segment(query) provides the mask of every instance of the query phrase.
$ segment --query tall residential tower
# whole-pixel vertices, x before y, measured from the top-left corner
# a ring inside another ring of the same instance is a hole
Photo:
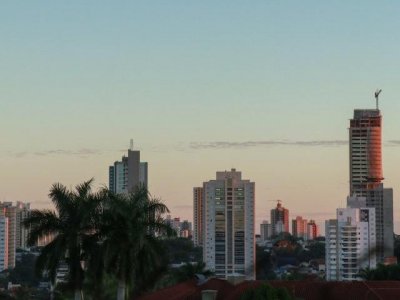
[[[217,172],[216,176],[216,180],[211,180],[203,184],[204,201],[203,205],[204,211],[203,218],[204,222],[203,235],[203,259],[208,269],[214,272],[217,277],[224,278],[237,274],[242,274],[249,280],[255,280],[255,245],[254,228],[255,224],[254,220],[255,198],[255,183],[248,180],[242,180],[241,173],[233,169],[231,171]]]
[[[202,235],[203,231],[203,187],[194,187],[193,190],[193,241],[196,246],[202,246],[203,244],[203,239]]]

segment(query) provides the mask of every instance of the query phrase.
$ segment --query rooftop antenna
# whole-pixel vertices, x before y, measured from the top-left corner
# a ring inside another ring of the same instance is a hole
[[[379,110],[379,95],[382,91],[382,89],[377,89],[375,92],[376,105],[376,109]]]
[[[133,143],[133,139],[130,139],[130,150],[134,151],[133,150],[134,144]]]

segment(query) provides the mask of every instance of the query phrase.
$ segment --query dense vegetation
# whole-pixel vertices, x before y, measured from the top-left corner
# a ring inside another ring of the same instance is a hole
[[[277,278],[274,272],[275,268],[289,264],[297,266],[301,263],[310,261],[316,259],[325,259],[325,244],[320,240],[311,241],[305,249],[300,243],[301,241],[288,233],[282,233],[274,239],[275,243],[273,249],[266,249],[256,245],[256,276],[257,280],[272,280]],[[291,280],[300,280],[305,278],[300,274],[294,274],[284,279]]]
[[[117,195],[104,188],[96,192],[92,192],[92,180],[79,184],[73,191],[60,184],[53,185],[49,195],[57,211],[45,210],[34,210],[24,224],[30,227],[29,244],[34,245],[40,236],[53,234],[56,238],[42,249],[39,256],[28,253],[23,254],[13,270],[3,272],[0,277],[0,286],[5,287],[8,282],[20,283],[22,287],[15,290],[13,295],[0,294],[0,299],[46,299],[42,291],[36,288],[40,280],[49,280],[54,283],[58,267],[65,263],[69,269],[69,275],[66,282],[58,284],[52,295],[54,299],[64,300],[73,297],[78,300],[84,299],[127,299],[146,291],[150,291],[172,285],[193,278],[195,274],[210,275],[202,261],[201,248],[194,247],[192,241],[184,238],[175,238],[173,230],[165,223],[163,216],[169,209],[158,199],[152,198],[145,187],[139,187],[128,195]],[[301,246],[300,241],[288,234],[284,234],[275,238],[275,245],[271,252],[257,246],[256,251],[256,274],[258,280],[271,280],[276,278],[273,270],[291,259],[296,264],[314,259],[324,258],[325,252],[324,244],[318,241],[309,244],[307,249]],[[361,275],[368,280],[400,280],[400,265],[388,266],[379,265],[375,270],[363,270]],[[258,288],[245,293],[241,299],[292,299],[286,291],[263,285]],[[395,254],[400,258],[400,237],[395,237]],[[170,265],[183,263],[181,267],[171,269]],[[285,279],[302,279],[295,277]]]
[[[396,264],[397,265],[387,265],[379,264],[376,269],[365,269],[360,272],[360,276],[364,279],[369,280],[400,280],[400,265]]]
[[[151,287],[156,279],[165,271],[168,263],[165,248],[160,237],[168,237],[173,235],[174,231],[164,222],[163,215],[168,212],[168,208],[158,199],[152,198],[145,187],[141,186],[128,195],[114,194],[105,188],[97,192],[92,192],[92,179],[77,186],[73,191],[60,184],[53,185],[49,195],[56,208],[56,212],[49,210],[34,210],[24,224],[30,227],[29,244],[34,245],[38,238],[44,235],[51,234],[55,236],[54,240],[44,247],[36,261],[36,270],[38,275],[46,273],[54,284],[58,267],[62,264],[66,264],[69,270],[67,283],[58,286],[60,292],[54,295],[61,300],[63,295],[73,292],[75,300],[82,299],[85,292],[85,299],[105,299],[116,298],[108,294],[111,289],[115,292],[118,300],[123,300]]]

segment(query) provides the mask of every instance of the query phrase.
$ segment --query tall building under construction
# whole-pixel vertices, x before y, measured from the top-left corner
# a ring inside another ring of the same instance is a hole
[[[376,218],[376,253],[378,262],[383,262],[384,258],[393,255],[393,190],[390,188],[384,188],[383,183],[382,156],[382,116],[377,104],[376,109],[354,109],[354,118],[350,120],[349,136],[350,190],[350,196],[365,197],[367,207],[375,208]],[[348,207],[352,207],[352,203],[348,203]]]

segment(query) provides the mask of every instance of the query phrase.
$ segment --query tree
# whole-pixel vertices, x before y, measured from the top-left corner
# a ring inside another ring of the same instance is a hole
[[[376,269],[371,269],[367,268],[360,271],[360,277],[367,280],[400,280],[400,265],[387,265],[379,264]]]
[[[36,276],[35,271],[36,256],[30,253],[23,253],[19,262],[17,259],[15,268],[10,270],[8,280],[15,283],[18,283],[24,286],[34,287],[38,285],[40,278],[39,276]]]
[[[256,245],[256,279],[258,280],[273,279],[277,278],[273,270],[274,268],[272,259],[271,254],[269,251],[265,251],[265,248]]]
[[[195,247],[193,243],[190,239],[181,237],[171,238],[162,240],[167,255],[170,263],[176,263],[174,264],[193,262],[198,262],[202,261],[202,251],[201,247]]]
[[[155,236],[164,234],[171,236],[174,232],[170,226],[165,223],[162,217],[163,214],[169,212],[168,208],[158,199],[151,198],[146,187],[140,186],[128,195],[116,194],[108,191],[107,203],[104,206],[103,219],[101,223],[100,235],[102,236],[102,246],[104,250],[105,264],[106,271],[115,275],[118,280],[117,300],[124,300],[127,294],[127,288],[137,292],[142,286],[147,284],[146,280],[152,275],[157,275],[155,271],[163,266],[163,261],[162,248],[159,239]]]
[[[37,240],[43,236],[50,234],[55,236],[54,240],[45,246],[42,250],[36,262],[36,271],[40,276],[46,270],[54,284],[57,269],[63,261],[68,265],[69,271],[69,286],[74,290],[75,300],[81,299],[84,276],[84,270],[81,262],[90,255],[82,246],[96,234],[95,227],[95,221],[101,210],[102,193],[93,193],[91,190],[93,179],[90,180],[76,186],[74,190],[69,190],[63,185],[59,183],[53,184],[50,190],[49,196],[56,208],[56,212],[49,210],[33,210],[24,223],[30,230],[28,238],[28,244],[32,246],[36,244]]]
[[[204,277],[208,277],[213,274],[212,272],[206,269],[205,263],[201,262],[193,264],[189,263],[187,263],[175,271],[175,277],[177,281],[177,282],[181,282],[194,278],[196,274],[200,274],[206,276]]]

